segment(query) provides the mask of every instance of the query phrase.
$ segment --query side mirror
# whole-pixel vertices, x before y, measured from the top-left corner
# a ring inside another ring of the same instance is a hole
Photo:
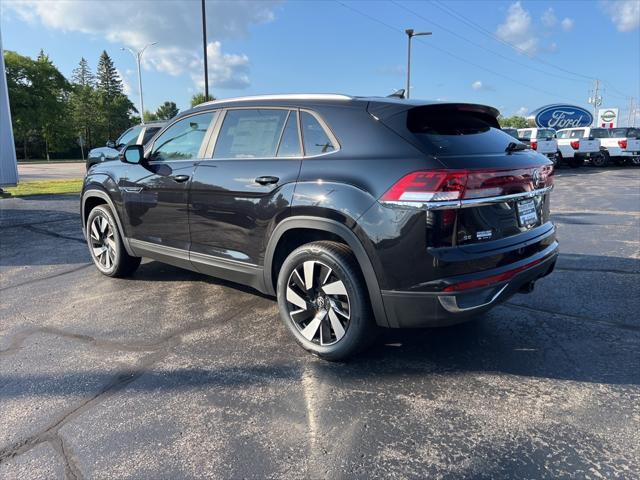
[[[114,141],[112,140],[108,140],[106,143],[106,145],[107,147],[115,149],[116,147],[116,145]]]
[[[143,162],[144,156],[144,150],[142,146],[138,145],[129,145],[120,153],[119,157],[121,162],[125,163],[134,164],[139,164]]]

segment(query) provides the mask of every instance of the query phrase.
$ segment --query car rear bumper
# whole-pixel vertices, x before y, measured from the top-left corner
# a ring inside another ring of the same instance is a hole
[[[445,326],[463,322],[474,316],[484,312],[520,291],[531,292],[532,283],[552,272],[556,262],[558,253],[558,243],[554,240],[549,246],[534,255],[512,264],[499,268],[468,275],[446,279],[442,281],[450,284],[475,282],[496,279],[496,281],[484,286],[457,291],[418,292],[408,291],[381,291],[389,326],[397,328],[426,327]],[[499,279],[509,276],[504,280]]]

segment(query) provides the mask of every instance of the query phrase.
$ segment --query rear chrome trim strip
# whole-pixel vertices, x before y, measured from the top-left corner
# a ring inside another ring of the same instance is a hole
[[[445,296],[438,296],[439,302],[444,309],[451,313],[457,313],[469,311],[485,307],[495,302],[498,298],[504,291],[508,287],[509,283],[506,283],[503,287],[499,289],[491,299],[487,302],[469,307],[459,307],[457,303],[457,299],[455,295]]]
[[[382,204],[391,206],[408,207],[419,209],[434,210],[440,210],[466,208],[503,203],[515,200],[530,198],[543,195],[551,191],[553,186],[547,187],[530,191],[507,195],[470,199],[435,202],[424,202],[420,203],[416,202],[391,201],[381,202]]]

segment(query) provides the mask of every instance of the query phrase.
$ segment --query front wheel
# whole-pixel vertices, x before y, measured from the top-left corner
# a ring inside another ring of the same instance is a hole
[[[111,211],[106,205],[100,205],[92,209],[86,222],[86,237],[92,259],[99,271],[105,275],[113,277],[122,277],[132,274],[138,267],[142,258],[131,256],[127,253],[119,233],[115,220]]]
[[[277,293],[280,315],[286,326],[300,345],[306,350],[327,360],[335,361],[344,360],[367,346],[375,337],[375,326],[372,320],[371,310],[367,293],[360,269],[352,252],[348,247],[340,243],[328,241],[320,241],[304,245],[296,249],[285,259],[278,276]]]

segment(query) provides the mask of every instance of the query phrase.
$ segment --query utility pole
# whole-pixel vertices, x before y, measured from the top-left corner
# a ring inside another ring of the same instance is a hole
[[[144,46],[141,50],[137,51],[137,52],[128,47],[122,47],[121,50],[127,50],[133,55],[136,60],[137,64],[137,68],[139,88],[140,102],[140,113],[141,123],[144,124],[144,109],[143,96],[141,74],[141,57],[145,50],[149,47],[157,44],[157,42],[153,42]]]
[[[408,37],[408,42],[407,65],[407,82],[405,96],[406,100],[410,98],[410,86],[411,64],[411,41],[414,36],[423,36],[432,35],[432,32],[421,32],[415,33],[413,29],[406,29],[405,32]]]
[[[203,47],[204,59],[204,73],[205,95],[205,101],[209,101],[208,69],[207,46],[206,19],[205,0],[201,0],[202,18]]]
[[[597,113],[598,107],[602,106],[602,97],[600,94],[600,81],[596,78],[594,88],[592,91],[592,95],[588,98],[588,103],[592,104],[594,108],[593,125],[597,127]]]
[[[635,121],[634,97],[629,97],[628,117],[627,126],[634,126],[636,125],[632,125],[632,120],[635,124],[634,119]]]

